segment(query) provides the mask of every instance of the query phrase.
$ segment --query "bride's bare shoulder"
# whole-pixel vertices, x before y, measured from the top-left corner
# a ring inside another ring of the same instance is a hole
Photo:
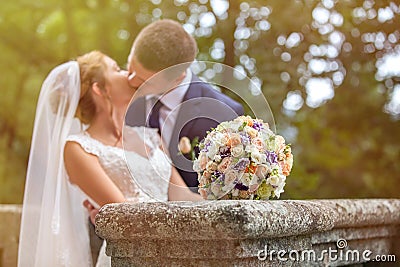
[[[75,141],[67,141],[64,148],[64,161],[67,167],[68,163],[72,163],[75,165],[80,165],[85,163],[86,162],[96,160],[97,162],[97,156],[91,153],[89,153],[83,148],[81,144]]]

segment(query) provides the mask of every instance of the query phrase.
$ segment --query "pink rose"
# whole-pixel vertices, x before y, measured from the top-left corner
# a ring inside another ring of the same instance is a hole
[[[203,177],[206,178],[206,179],[211,178],[211,172],[207,171],[204,171],[203,173]]]
[[[255,173],[257,177],[262,178],[266,177],[266,176],[269,172],[269,168],[265,165],[258,165],[256,170]]]
[[[204,170],[206,167],[208,160],[207,155],[204,153],[200,153],[199,158],[199,165],[200,169]]]
[[[203,199],[207,199],[207,191],[205,189],[201,188],[198,190],[198,191]]]
[[[258,150],[262,150],[264,145],[262,139],[258,137],[254,137],[256,138],[253,138],[251,142]]]
[[[229,157],[225,157],[218,166],[217,170],[222,173],[225,172],[225,171],[231,163],[232,159]]]
[[[289,162],[284,161],[280,161],[282,162],[279,162],[279,164],[282,170],[283,175],[287,176],[289,175],[291,171],[291,167]]]
[[[228,144],[229,146],[234,147],[240,144],[241,144],[241,138],[240,134],[234,133],[229,135]]]
[[[282,173],[286,176],[288,176],[290,174],[291,170],[291,166],[287,163],[285,163],[283,168],[282,169]]]
[[[178,143],[178,148],[181,153],[186,154],[190,152],[192,148],[191,147],[191,143],[189,138],[187,137],[182,137],[180,140],[179,145]]]
[[[225,177],[224,184],[229,187],[230,185],[231,187],[238,178],[238,172],[233,170],[230,170],[225,173]]]

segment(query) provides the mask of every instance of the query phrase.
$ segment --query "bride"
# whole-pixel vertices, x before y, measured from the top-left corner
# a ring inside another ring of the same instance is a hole
[[[181,200],[201,200],[200,195],[191,192],[187,187],[163,151],[157,130],[143,127],[129,127],[123,125],[125,112],[131,99],[135,93],[128,84],[128,73],[120,69],[114,60],[96,50],[54,68],[42,85],[37,107],[28,166],[22,216],[19,249],[19,266],[92,266],[88,228],[88,213],[82,204],[87,198],[94,207],[100,207],[108,203],[126,202]],[[98,265],[110,263],[104,253],[104,247],[100,253]]]

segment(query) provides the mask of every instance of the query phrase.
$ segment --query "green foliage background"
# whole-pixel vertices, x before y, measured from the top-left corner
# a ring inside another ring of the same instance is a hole
[[[388,108],[395,89],[400,83],[399,74],[377,75],[377,64],[387,54],[400,52],[400,13],[399,1],[344,0],[340,1],[323,0],[285,1],[277,0],[229,1],[229,9],[225,13],[223,8],[228,2],[224,0],[180,0],[170,1],[154,0],[150,1],[124,0],[71,0],[67,1],[45,0],[14,0],[0,2],[0,203],[21,203],[36,103],[42,81],[53,67],[91,50],[98,49],[113,57],[124,67],[133,40],[142,27],[157,18],[172,18],[186,25],[196,38],[199,48],[198,60],[217,61],[241,69],[258,82],[274,113],[278,132],[284,135],[292,144],[295,160],[293,172],[287,179],[285,198],[399,197],[400,173],[400,107]],[[305,85],[308,79],[317,77],[330,79],[334,85],[334,97],[316,106],[307,104],[308,93]],[[328,53],[315,54],[315,50],[323,51],[332,46],[332,32],[340,34],[342,42],[335,45],[337,53],[333,56]],[[311,59],[321,59],[329,68],[315,72],[310,66]],[[295,109],[284,105],[290,94],[295,94],[300,101]],[[327,21],[316,21],[316,13],[321,10],[329,12]],[[392,16],[384,20],[380,12],[391,12]],[[290,36],[301,38],[293,42]]]

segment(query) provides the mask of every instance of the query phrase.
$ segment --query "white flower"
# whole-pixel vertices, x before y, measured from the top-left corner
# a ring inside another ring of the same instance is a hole
[[[284,149],[285,145],[285,140],[282,136],[278,135],[276,135],[275,140],[277,146],[277,150],[280,151]]]
[[[272,151],[278,152],[279,148],[279,144],[280,140],[278,140],[276,136],[272,135],[266,139],[266,146],[267,150]]]
[[[234,146],[236,147],[231,148],[231,153],[233,157],[239,157],[243,155],[244,151],[243,145],[239,144],[241,145]]]
[[[221,190],[221,185],[216,183],[212,183],[211,186],[211,191],[218,199],[219,195],[221,195],[222,191]]]
[[[274,133],[269,129],[263,128],[259,133],[260,139],[261,137],[264,141],[265,140],[269,139],[269,137],[274,136]]]
[[[258,152],[258,149],[254,146],[256,145],[251,144],[249,146],[248,144],[245,148],[245,152],[250,153],[254,152],[252,151]]]
[[[200,168],[199,165],[199,161],[197,158],[193,163],[193,170],[198,173],[202,170]]]
[[[233,131],[234,132],[238,132],[238,131],[240,127],[243,123],[240,121],[235,121],[231,122],[229,126],[230,126],[230,127]]]
[[[266,179],[267,183],[273,186],[277,186],[281,183],[280,182],[279,176],[272,176]]]
[[[285,192],[284,191],[285,182],[283,180],[275,190],[274,189],[275,196],[279,198],[281,193]]]
[[[241,179],[241,183],[247,186],[249,186],[252,180],[252,177],[250,173],[247,173],[243,174],[243,175]]]
[[[225,121],[221,123],[217,126],[216,130],[221,131],[230,127],[230,122],[226,121]]]
[[[267,158],[265,154],[261,154],[258,148],[253,144],[246,146],[245,151],[246,152],[251,154],[252,161],[256,163],[257,164],[263,164],[267,162],[266,160]]]
[[[262,154],[257,151],[255,151],[251,153],[251,157],[253,162],[257,164],[261,164],[266,163],[266,159],[267,159],[265,154]]]
[[[217,132],[213,139],[214,143],[218,146],[222,146],[226,144],[227,142],[227,138],[225,134],[218,132]]]
[[[249,126],[245,126],[244,129],[244,130],[251,138],[255,138],[258,134],[258,131],[255,129]]]
[[[206,152],[207,157],[211,159],[215,157],[215,156],[218,152],[218,147],[215,143],[211,143],[211,144],[208,148],[208,152]]]
[[[215,162],[219,163],[222,159],[220,155],[215,155],[213,159],[214,159]]]

